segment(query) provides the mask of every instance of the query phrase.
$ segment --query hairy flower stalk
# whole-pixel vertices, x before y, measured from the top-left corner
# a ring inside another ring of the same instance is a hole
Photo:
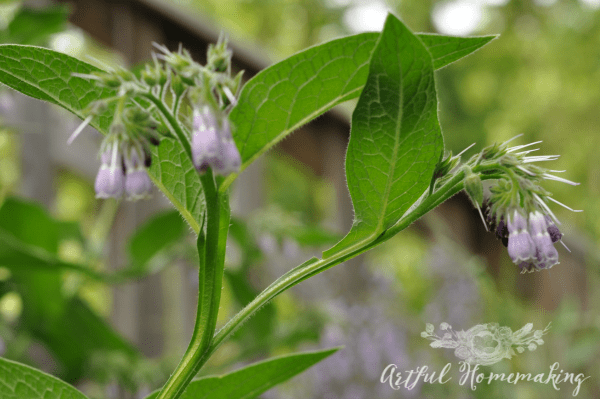
[[[465,174],[465,188],[473,203],[477,206],[481,201],[476,194],[480,192],[479,184],[470,170],[485,169],[485,173],[497,175],[496,183],[490,187],[491,194],[482,202],[487,216],[484,221],[487,230],[488,226],[507,248],[511,259],[524,273],[550,268],[558,263],[558,252],[553,245],[562,239],[562,234],[557,226],[560,223],[548,205],[548,202],[554,202],[574,212],[578,212],[552,198],[550,193],[540,187],[543,180],[553,180],[573,185],[579,184],[552,174],[560,171],[549,170],[532,163],[558,159],[558,155],[544,156],[529,156],[528,154],[538,149],[525,149],[540,142],[508,147],[507,142],[488,147],[468,161],[462,168]]]

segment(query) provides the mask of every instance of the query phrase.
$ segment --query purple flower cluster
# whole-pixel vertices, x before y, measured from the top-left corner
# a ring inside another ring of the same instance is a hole
[[[508,236],[507,246],[509,255],[514,263],[518,265],[523,272],[550,268],[558,263],[558,253],[553,244],[562,239],[562,235],[558,228],[553,222],[551,218],[536,210],[530,213],[527,218],[520,210],[515,209],[506,216],[507,224],[501,219],[496,230],[496,234],[502,237]]]
[[[195,108],[193,115],[192,152],[192,157],[194,165],[199,172],[205,172],[210,166],[215,174],[226,176],[230,174],[239,172],[241,164],[241,160],[240,155],[231,134],[231,128],[226,117],[220,126],[214,114],[211,110],[209,106],[205,105],[201,109]]]
[[[141,155],[140,150],[134,146],[124,146],[122,149],[117,141],[113,141],[101,155],[101,166],[98,172],[95,182],[96,198],[118,198],[122,197],[124,193],[127,200],[136,200],[146,198],[150,195],[152,184],[145,168],[149,166],[151,158],[143,150]],[[142,159],[142,153],[145,157]]]

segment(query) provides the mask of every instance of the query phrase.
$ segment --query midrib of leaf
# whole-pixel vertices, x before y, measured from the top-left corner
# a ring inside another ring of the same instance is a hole
[[[387,209],[391,190],[394,180],[395,170],[394,166],[398,157],[398,151],[400,140],[400,135],[402,124],[403,102],[403,98],[402,94],[403,90],[403,75],[401,74],[399,89],[400,89],[398,113],[396,126],[394,134],[399,139],[395,140],[393,154],[393,162],[390,163],[390,177],[387,181],[383,204],[376,229],[373,235],[378,236],[383,230],[383,223]],[[380,91],[380,87],[378,84],[378,91]]]
[[[390,15],[373,53],[368,78],[352,118],[352,129],[346,160],[346,175],[355,213],[355,221],[348,235],[332,248],[323,253],[327,258],[349,246],[364,245],[375,239],[399,219],[406,207],[421,195],[420,189],[435,163],[430,157],[435,157],[441,143],[441,136],[434,106],[435,94],[433,83],[433,67],[429,53],[424,45],[399,21]],[[429,142],[436,147],[425,147]],[[404,154],[411,154],[404,160]]]

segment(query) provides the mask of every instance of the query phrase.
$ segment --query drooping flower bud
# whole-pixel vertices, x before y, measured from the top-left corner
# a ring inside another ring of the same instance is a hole
[[[123,170],[121,164],[121,156],[118,147],[118,143],[114,142],[111,148],[108,149],[102,154],[101,159],[102,163],[97,175],[95,182],[95,186],[96,198],[119,198],[122,196],[124,179]]]
[[[544,215],[547,226],[547,230],[550,236],[553,243],[555,243],[561,240],[562,238],[562,234],[558,228],[553,221],[552,218],[547,215]]]
[[[125,158],[126,171],[125,184],[126,199],[133,201],[149,197],[152,186],[152,184],[144,166],[144,163],[140,156],[136,148],[131,148],[129,154]]]

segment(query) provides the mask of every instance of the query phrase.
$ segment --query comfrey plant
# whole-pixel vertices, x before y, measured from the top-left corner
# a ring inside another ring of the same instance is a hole
[[[336,349],[288,355],[270,359],[223,376],[192,379],[223,342],[266,303],[294,285],[383,243],[464,188],[478,209],[484,205],[483,180],[493,181],[486,202],[487,222],[506,243],[511,258],[523,271],[550,268],[559,260],[553,243],[561,239],[557,221],[547,205],[552,196],[540,186],[544,179],[562,180],[533,162],[548,161],[556,158],[530,156],[526,146],[508,147],[507,143],[492,145],[463,163],[461,155],[444,157],[443,139],[437,116],[438,107],[434,71],[469,54],[491,41],[494,36],[466,38],[412,33],[401,21],[389,14],[382,32],[349,36],[309,48],[262,71],[241,87],[241,74],[231,77],[231,54],[223,39],[208,49],[207,65],[198,65],[183,48],[174,53],[161,46],[147,67],[136,73],[122,69],[104,71],[69,56],[38,47],[14,45],[0,45],[0,81],[20,92],[65,107],[84,121],[69,142],[89,124],[105,135],[99,151],[102,164],[95,182],[97,197],[139,199],[147,196],[152,182],[172,203],[197,236],[199,291],[196,323],[191,341],[179,365],[159,392],[152,393],[148,398],[254,397],[333,353]],[[346,236],[319,258],[312,258],[278,278],[216,332],[217,316],[220,304],[226,243],[230,224],[229,187],[241,171],[290,133],[338,104],[357,97],[345,163],[347,181],[354,208],[355,221]],[[74,398],[85,398],[75,389],[40,372],[0,359],[1,396],[16,386],[40,386],[56,398],[68,390]]]

